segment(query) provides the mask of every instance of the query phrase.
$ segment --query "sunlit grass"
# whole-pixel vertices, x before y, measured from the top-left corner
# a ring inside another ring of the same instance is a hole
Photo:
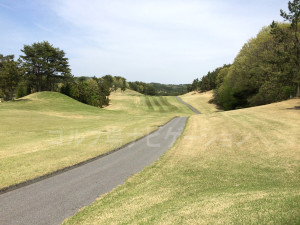
[[[104,153],[116,148],[148,133],[152,131],[172,118],[176,116],[185,115],[191,115],[192,113],[188,108],[181,104],[173,97],[163,97],[164,101],[168,102],[167,106],[159,97],[146,97],[138,93],[129,90],[124,93],[118,92],[112,93],[111,97],[112,101],[110,106],[104,109],[97,108],[80,103],[64,95],[58,93],[48,92],[36,93],[14,102],[0,103],[0,189],[15,184],[49,173],[80,162]],[[147,106],[146,99],[151,103],[152,108]],[[154,104],[156,102],[160,102],[161,106]],[[166,109],[161,110],[162,106]]]
[[[233,111],[223,112],[215,112],[213,105],[208,105],[206,97],[212,94],[201,94],[188,95],[190,103],[205,114],[191,116],[183,134],[172,148],[154,164],[143,171],[128,179],[125,184],[120,186],[108,194],[102,196],[91,205],[83,209],[73,217],[67,220],[64,224],[300,224],[300,216],[300,110],[295,110],[293,106],[300,105],[300,100],[292,100],[264,106]]]
[[[211,104],[209,104],[209,102],[212,98],[212,91],[210,91],[208,92],[201,93],[195,92],[191,92],[184,95],[180,96],[182,100],[193,106],[195,108],[202,114],[208,114],[219,111],[216,106],[217,105]]]

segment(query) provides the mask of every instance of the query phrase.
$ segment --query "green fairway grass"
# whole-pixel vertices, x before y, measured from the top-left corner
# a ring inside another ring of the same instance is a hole
[[[212,93],[203,94],[191,93],[181,97],[204,114],[191,116],[183,133],[172,148],[155,163],[127,180],[125,184],[102,196],[90,206],[84,208],[74,216],[66,220],[64,224],[300,224],[300,111],[294,108],[300,105],[300,100],[296,99],[259,107],[223,112],[217,112],[215,106],[208,103]]]
[[[46,92],[36,93],[13,102],[0,103],[0,189],[32,179],[72,165],[107,152],[136,139],[152,131],[172,118],[176,116],[189,115],[193,114],[189,108],[179,103],[175,97],[148,97],[127,89],[127,92],[113,92],[111,96],[111,105],[104,109],[94,107],[80,103],[64,95],[53,92]]]

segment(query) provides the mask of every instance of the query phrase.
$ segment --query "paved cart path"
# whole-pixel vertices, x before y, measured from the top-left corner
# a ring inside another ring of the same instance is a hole
[[[10,225],[26,224],[31,225],[40,224],[59,224],[65,219],[73,215],[81,208],[92,203],[99,195],[106,193],[110,191],[117,186],[124,183],[127,178],[136,173],[141,171],[144,167],[149,165],[156,160],[170,148],[180,134],[181,134],[186,122],[186,117],[178,117],[161,127],[155,132],[123,148],[104,157],[57,175],[32,184],[0,195],[0,224],[3,225],[9,224]]]
[[[183,101],[180,97],[176,97],[178,101],[182,103],[183,104],[184,104],[190,108],[191,110],[197,114],[201,114],[199,111],[189,104]]]

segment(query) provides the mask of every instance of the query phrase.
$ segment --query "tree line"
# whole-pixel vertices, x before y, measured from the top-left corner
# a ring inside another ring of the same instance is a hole
[[[217,86],[217,77],[220,71],[224,68],[230,67],[232,65],[230,64],[225,64],[221,67],[219,67],[214,70],[215,71],[210,72],[210,71],[204,76],[200,79],[196,78],[193,82],[193,83],[187,86],[187,89],[189,92],[194,91],[204,92],[212,90],[216,88]]]
[[[54,47],[47,41],[42,42],[38,42],[31,45],[24,45],[24,48],[21,50],[22,54],[19,59],[15,60],[13,55],[9,55],[5,56],[0,53],[0,97],[4,101],[13,100],[35,92],[46,91],[56,91],[67,95],[81,102],[98,107],[102,107],[109,104],[109,96],[111,92],[116,90],[119,88],[124,92],[129,85],[124,77],[107,75],[100,78],[92,77],[74,77],[71,73],[70,67],[64,51]]]
[[[154,87],[150,84],[144,83],[145,82],[136,81],[134,82],[128,82],[129,86],[130,89],[135,91],[146,95],[150,95],[152,96],[156,95],[156,91]]]
[[[121,91],[125,91],[128,87],[128,83],[127,83],[125,78],[118,76],[106,75],[100,78],[95,77],[72,77],[72,79],[68,79],[60,86],[59,91],[60,92],[77,100],[83,103],[98,107],[101,107],[109,105],[109,97],[111,92],[116,90],[121,89]]]
[[[187,89],[188,84],[177,84],[179,85],[171,84],[166,84],[154,83],[150,83],[154,88],[156,92],[156,95],[163,96],[176,96],[185,94],[188,92]]]
[[[174,85],[172,84],[149,83],[139,82],[141,81],[138,81],[134,82],[128,82],[129,86],[129,88],[145,95],[158,96],[175,96],[184,94],[188,92],[187,89],[187,84]]]
[[[273,22],[268,26],[263,28],[256,37],[251,39],[244,45],[235,59],[232,65],[225,65],[209,73],[200,80],[196,78],[189,87],[189,91],[194,90],[202,92],[203,91],[214,90],[214,97],[213,101],[226,110],[262,105],[300,96],[300,35],[300,0],[289,1],[288,5],[289,13],[281,10],[280,15],[289,23],[283,23]]]

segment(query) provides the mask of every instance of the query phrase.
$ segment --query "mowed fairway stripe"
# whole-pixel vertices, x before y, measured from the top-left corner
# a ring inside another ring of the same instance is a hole
[[[168,110],[172,111],[177,110],[178,110],[178,108],[170,103],[166,98],[167,97],[160,96],[160,98],[159,96],[160,100],[163,104],[165,106],[169,109]]]
[[[154,109],[151,102],[150,101],[149,97],[147,96],[145,96],[146,105],[148,106],[148,109],[154,111]]]
[[[100,195],[108,192],[125,181],[129,177],[135,173],[141,171],[144,167],[149,165],[169,149],[173,144],[179,135],[181,134],[186,122],[186,117],[177,117],[165,125],[155,132],[120,150],[104,157],[69,171],[16,190],[0,195],[0,225],[9,224],[59,224],[66,218],[71,216],[84,206],[89,205]]]
[[[164,109],[158,100],[158,97],[152,97],[152,99],[154,103],[159,109],[160,112],[164,112],[165,110]]]

